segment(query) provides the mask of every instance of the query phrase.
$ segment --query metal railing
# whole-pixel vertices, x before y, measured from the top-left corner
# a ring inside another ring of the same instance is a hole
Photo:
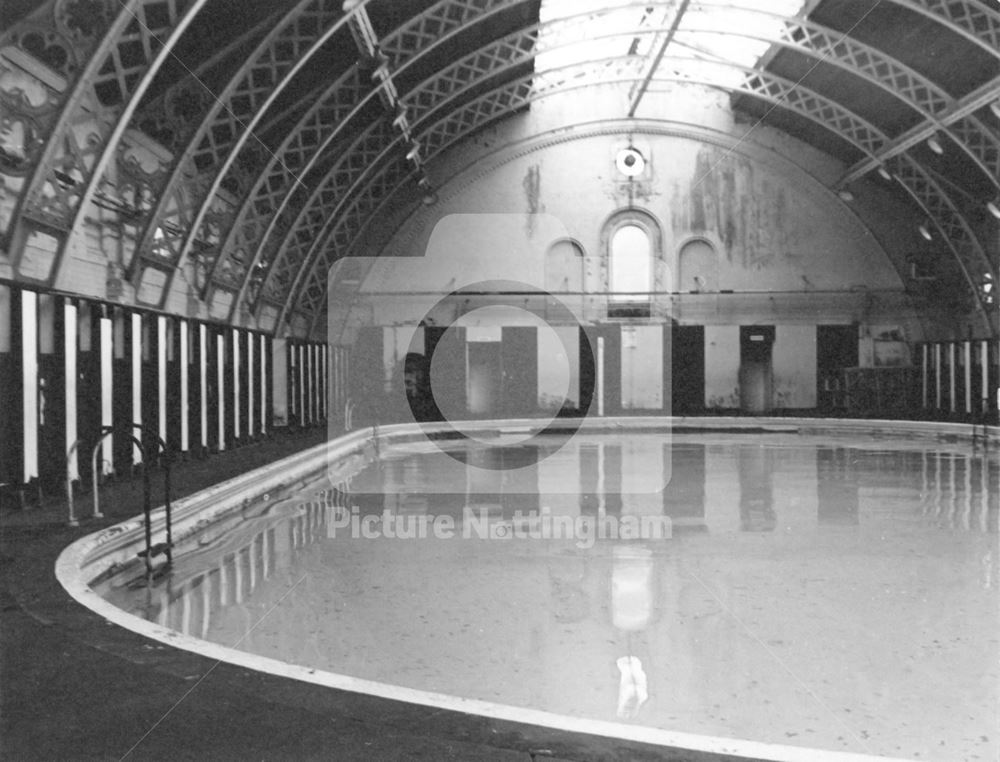
[[[145,533],[145,550],[137,554],[145,560],[147,578],[153,574],[152,559],[161,554],[166,554],[168,566],[172,561],[172,527],[170,481],[170,454],[163,439],[159,435],[151,434],[143,425],[132,423],[133,431],[138,429],[143,436],[141,440],[132,433],[127,436],[139,449],[143,457],[143,483],[144,487],[143,510]],[[152,537],[151,501],[152,497],[150,464],[158,458],[161,452],[164,471],[164,500],[166,541],[153,544]],[[93,448],[91,457],[92,471],[93,506],[92,518],[102,518],[99,501],[99,472],[97,468],[97,457],[107,438],[116,432],[113,426],[104,426],[101,430],[101,435]],[[68,526],[80,526],[75,514],[70,459],[83,440],[78,439],[72,443],[67,452],[67,480]]]

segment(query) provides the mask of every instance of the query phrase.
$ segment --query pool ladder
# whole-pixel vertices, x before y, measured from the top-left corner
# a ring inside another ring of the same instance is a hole
[[[170,476],[170,453],[161,437],[151,433],[140,424],[132,424],[133,431],[138,429],[143,436],[142,441],[133,434],[127,435],[143,454],[143,484],[144,488],[143,511],[145,535],[145,548],[136,555],[145,561],[147,580],[154,576],[153,558],[166,554],[166,569],[172,564],[172,522]],[[161,455],[164,469],[164,487],[165,541],[152,543],[151,492],[151,463]],[[103,518],[99,505],[99,477],[96,457],[107,437],[115,433],[112,426],[103,426],[100,437],[94,447],[91,455],[93,478],[93,518]],[[67,494],[69,515],[68,526],[78,526],[79,522],[74,513],[72,478],[69,465],[71,456],[83,440],[77,439],[70,447],[67,453]]]
[[[166,564],[160,570],[168,569],[172,563],[172,525],[170,483],[170,454],[162,438],[153,435],[145,437],[147,445],[144,449],[145,460],[143,469],[144,497],[143,503],[144,511],[145,549],[136,555],[145,561],[147,581],[153,578],[154,572],[152,559],[160,555],[166,555]],[[149,465],[161,452],[164,471],[164,494],[165,540],[154,544],[152,540],[151,496],[151,478]]]

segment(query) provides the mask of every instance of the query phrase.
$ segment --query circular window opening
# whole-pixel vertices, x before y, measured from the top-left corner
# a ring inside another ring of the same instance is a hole
[[[634,148],[630,148],[622,149],[618,154],[616,160],[617,169],[623,174],[628,177],[634,177],[640,175],[644,170],[646,165],[646,161],[642,154]]]

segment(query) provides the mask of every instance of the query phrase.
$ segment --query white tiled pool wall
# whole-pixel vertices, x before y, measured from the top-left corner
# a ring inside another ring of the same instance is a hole
[[[291,488],[324,468],[334,481],[361,470],[378,449],[405,442],[419,441],[430,435],[446,435],[456,430],[451,423],[396,424],[359,429],[295,455],[225,481],[172,503],[172,537],[176,546],[271,491]],[[884,438],[911,440],[920,445],[945,442],[962,446],[991,447],[1000,452],[1000,427],[975,427],[968,424],[880,420],[726,417],[611,417],[557,420],[554,426],[589,433],[629,430],[677,430],[682,431],[743,430],[748,433],[777,432],[822,437],[855,438],[852,443],[876,442]],[[78,540],[72,547],[82,576],[89,581],[136,561],[137,553],[144,548],[144,524],[142,514]],[[551,424],[531,419],[464,421],[454,425],[465,431],[473,430],[498,433],[536,431]],[[165,507],[160,506],[151,513],[154,544],[165,539]],[[159,472],[152,473],[152,479],[163,478]]]

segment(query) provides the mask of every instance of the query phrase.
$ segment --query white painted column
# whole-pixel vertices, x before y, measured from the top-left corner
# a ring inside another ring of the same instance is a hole
[[[241,407],[240,402],[241,380],[241,371],[240,340],[239,329],[232,329],[233,356],[233,406],[234,428],[234,438],[239,441],[241,434]]]
[[[64,304],[65,417],[65,450],[67,453],[77,438],[77,306],[67,300]],[[77,452],[75,448],[68,460],[67,467],[70,480],[79,480]]]
[[[935,369],[935,382],[936,386],[935,409],[940,410],[942,405],[942,389],[941,366],[941,347],[940,343],[935,343],[934,348],[935,357],[934,361]]]
[[[329,406],[330,384],[331,373],[330,372],[330,363],[328,347],[324,344],[320,350],[322,361],[322,377],[323,379],[321,403],[322,401],[322,416],[325,420],[329,418]]]
[[[984,401],[990,400],[991,390],[989,389],[988,374],[988,361],[989,357],[987,340],[982,340],[981,345],[981,399],[977,401],[977,405],[982,408]]]
[[[259,348],[260,362],[260,384],[261,388],[260,399],[260,419],[261,423],[260,428],[262,434],[266,434],[267,420],[267,388],[268,370],[266,346],[266,337],[262,334],[259,338],[260,344]]]
[[[247,357],[246,366],[247,370],[246,381],[248,394],[247,425],[247,432],[249,437],[254,437],[255,433],[255,399],[254,392],[255,386],[254,382],[255,378],[255,346],[254,335],[248,332],[247,337]]]
[[[929,366],[929,347],[925,342],[922,346],[922,405],[925,410],[929,405],[929,380],[928,376]]]
[[[304,425],[308,422],[306,404],[305,379],[305,355],[303,346],[299,345],[295,350],[298,354],[298,360],[297,364],[299,384],[299,411],[300,423]]]
[[[304,364],[306,376],[306,404],[308,421],[311,425],[315,419],[315,388],[313,346],[309,345],[304,345],[304,352],[305,360]]]
[[[972,376],[972,345],[971,341],[965,341],[963,346],[964,362],[965,411],[967,414],[971,414],[973,409],[972,404],[972,386],[971,382]]]
[[[113,341],[113,320],[109,318],[100,318],[100,357],[101,399],[101,427],[109,427],[113,425],[113,354],[114,350]],[[110,434],[104,441],[100,468],[102,475],[107,475],[113,472],[114,435]],[[91,453],[86,453],[89,458]]]
[[[188,343],[189,337],[189,330],[188,321],[181,319],[178,323],[180,355],[178,359],[180,370],[180,415],[181,419],[180,434],[180,448],[182,452],[188,452],[190,448],[189,439],[189,351]]]
[[[226,399],[224,383],[224,361],[225,357],[224,342],[224,338],[222,334],[217,334],[216,339],[217,369],[218,401],[218,447],[219,451],[225,450],[225,415]]]
[[[167,317],[162,315],[157,317],[157,375],[158,391],[157,395],[158,401],[158,434],[165,446],[167,441],[167,400],[166,396],[167,374]]]
[[[295,346],[291,346],[282,356],[287,358],[287,361],[291,363],[291,373],[289,374],[292,381],[292,390],[287,389],[287,375],[286,380],[285,396],[281,399],[287,400],[286,404],[292,408],[288,412],[289,417],[295,416],[301,424],[301,414],[298,409],[298,401],[296,392],[298,376],[297,349]],[[279,344],[285,342],[275,342],[276,352]],[[279,380],[276,375],[276,382],[275,389],[278,389],[277,381]],[[275,363],[275,370],[277,374],[278,367]]]
[[[136,312],[131,315],[132,331],[131,358],[132,402],[132,423],[142,425],[142,401],[141,397],[142,385],[142,316]],[[143,462],[143,454],[140,447],[133,442],[133,465]],[[131,434],[142,440],[139,429],[133,429]]]
[[[595,393],[597,397],[598,412],[598,416],[604,416],[604,337],[597,337],[597,363],[595,385]]]
[[[38,349],[37,296],[36,292],[25,290],[21,292],[22,362],[22,378],[23,400],[22,417],[23,469],[22,482],[26,483],[38,476]]]
[[[201,446],[206,449],[208,445],[207,416],[207,353],[208,349],[207,338],[207,327],[203,324],[199,324],[199,350],[200,420]]]
[[[957,408],[957,403],[956,369],[955,367],[956,361],[956,343],[953,341],[948,343],[949,369],[949,408],[950,412],[955,413]]]

